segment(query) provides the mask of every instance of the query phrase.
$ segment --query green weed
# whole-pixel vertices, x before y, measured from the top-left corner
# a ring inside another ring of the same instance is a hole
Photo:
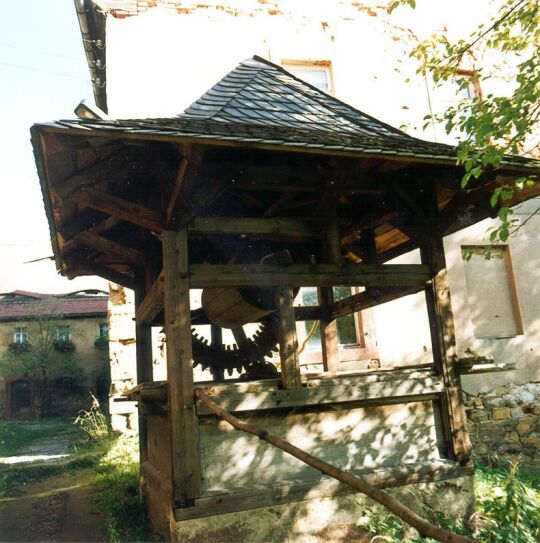
[[[145,506],[144,501],[139,493],[138,441],[136,436],[121,436],[114,444],[109,452],[101,461],[97,467],[97,475],[93,484],[97,487],[96,501],[105,519],[105,531],[111,543],[148,541],[148,526],[146,521]]]
[[[478,527],[474,537],[481,543],[537,543],[540,539],[540,472],[520,473],[518,469],[519,457],[505,470],[483,466],[477,466],[475,477],[475,488],[477,512],[475,522]],[[362,514],[358,522],[362,528],[374,534],[373,543],[430,543],[435,540],[418,537],[418,533],[385,509],[376,505],[363,506]],[[433,523],[459,534],[471,536],[471,532],[461,523],[457,523],[441,512],[426,507],[421,513]]]

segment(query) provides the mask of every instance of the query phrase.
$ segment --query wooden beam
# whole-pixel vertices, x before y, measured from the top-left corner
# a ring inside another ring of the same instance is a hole
[[[72,194],[71,198],[80,205],[84,205],[126,221],[146,229],[161,232],[164,226],[161,214],[154,210],[142,205],[134,203],[93,188],[85,188]]]
[[[99,180],[106,180],[118,175],[119,170],[124,170],[129,166],[130,160],[130,156],[123,152],[120,152],[85,169],[57,184],[52,187],[52,190],[58,194],[61,198],[65,199],[75,192],[82,188]]]
[[[234,512],[299,502],[308,499],[332,498],[338,495],[353,493],[353,489],[333,479],[323,476],[319,480],[307,482],[261,488],[240,492],[215,494],[197,499],[193,508],[187,509],[176,509],[174,513],[176,521],[201,518]],[[438,481],[474,475],[474,466],[460,466],[454,462],[436,461],[430,461],[406,465],[380,468],[376,470],[352,470],[351,473],[360,477],[373,486],[380,488],[387,488]]]
[[[320,233],[320,229],[314,227],[308,220],[294,219],[248,218],[214,217],[197,217],[189,224],[188,228],[191,235],[244,235],[250,237],[270,239],[291,240],[299,240],[317,237]]]
[[[175,505],[182,507],[189,507],[193,505],[193,500],[200,495],[200,474],[197,425],[194,405],[192,337],[191,332],[188,272],[188,240],[186,228],[179,231],[164,231],[162,236],[163,258],[165,326],[167,345],[167,364],[169,412],[171,435],[172,465],[172,477]]]
[[[206,264],[194,264],[189,267],[191,288],[203,288],[217,286],[258,287],[276,287],[289,286],[293,287],[310,286],[339,286],[343,285],[360,286],[421,286],[430,279],[428,268],[424,265],[408,265],[394,264],[381,266],[363,265],[338,265],[332,264],[298,265],[294,264],[285,266],[266,264],[241,265],[235,264],[216,265]]]
[[[436,371],[443,377],[445,388],[440,400],[441,416],[445,438],[450,454],[461,462],[469,462],[471,454],[471,445],[467,429],[464,405],[461,393],[460,377],[457,368],[458,362],[453,318],[447,274],[444,248],[442,236],[438,230],[438,209],[435,186],[426,184],[425,195],[426,219],[431,227],[432,233],[421,248],[421,263],[428,265],[433,279],[425,287],[426,303],[430,327],[433,354]]]
[[[135,326],[137,383],[150,382],[153,380],[153,371],[152,340],[151,327],[147,324],[140,321],[136,321]],[[140,461],[141,465],[148,460],[147,420],[140,409],[138,411],[139,433],[139,445]],[[139,312],[141,301],[145,300],[146,289],[145,270],[138,269],[135,274],[135,281],[136,285],[135,294],[135,304],[136,312]]]
[[[394,287],[380,288],[374,287],[338,301],[333,304],[329,308],[331,318],[335,319],[379,305],[408,295],[417,293],[423,290],[424,286],[414,286],[410,287]]]
[[[135,283],[132,275],[121,273],[108,267],[94,263],[88,263],[90,262],[70,267],[66,270],[66,276],[71,277],[93,275],[101,277],[107,280],[130,289],[135,289]]]
[[[170,196],[166,211],[166,221],[167,225],[171,224],[174,217],[182,189],[182,187],[188,166],[189,163],[187,158],[184,156],[181,160],[178,173]]]
[[[296,324],[294,319],[293,302],[294,297],[292,288],[288,287],[282,287],[277,290],[276,297],[276,302],[278,318],[279,347],[281,363],[281,380],[284,389],[296,389],[302,387],[300,372],[300,367],[298,355],[298,344],[296,332]]]
[[[147,291],[143,299],[139,301],[136,311],[136,323],[151,323],[154,319],[161,311],[164,305],[164,281],[163,274],[160,274],[154,283]]]
[[[417,401],[433,400],[438,398],[444,389],[442,377],[433,375],[432,371],[399,372],[395,371],[390,375],[382,375],[380,380],[373,381],[363,376],[344,377],[341,384],[328,385],[323,383],[318,386],[310,386],[308,381],[308,388],[298,388],[290,390],[271,390],[256,392],[221,392],[218,386],[208,388],[211,398],[222,408],[232,412],[259,411],[277,409],[285,407],[292,407],[353,402],[362,402],[362,405],[379,405]],[[211,413],[201,402],[197,402],[197,415],[205,415]]]
[[[334,372],[338,371],[339,367],[339,355],[337,322],[333,319],[329,318],[320,319],[320,332],[323,367],[325,371]],[[339,228],[335,212],[335,204],[332,215],[326,226],[324,240],[324,248],[325,260],[329,263],[337,265],[341,265],[341,252],[339,232]],[[334,303],[333,287],[323,287],[318,287],[318,300],[320,305],[329,313],[328,308]]]
[[[78,243],[90,247],[108,255],[118,257],[123,261],[127,261],[136,266],[144,267],[145,257],[143,253],[135,249],[122,244],[88,232],[83,232],[74,239]]]

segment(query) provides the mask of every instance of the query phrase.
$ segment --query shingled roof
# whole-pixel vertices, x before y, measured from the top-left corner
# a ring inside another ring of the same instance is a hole
[[[452,146],[424,141],[410,136],[346,104],[303,81],[280,67],[259,57],[255,57],[242,62],[180,115],[170,118],[148,119],[87,120],[58,121],[56,125],[72,128],[85,128],[93,131],[123,133],[141,137],[165,135],[181,138],[186,137],[198,140],[229,141],[293,148],[304,148],[351,152],[355,154],[425,158],[455,163],[456,153]],[[519,157],[508,157],[508,161],[527,166],[527,161]]]

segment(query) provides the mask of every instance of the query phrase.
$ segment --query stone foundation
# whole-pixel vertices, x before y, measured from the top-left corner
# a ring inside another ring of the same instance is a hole
[[[474,455],[480,462],[487,463],[503,464],[520,454],[524,455],[520,464],[531,467],[540,465],[540,383],[528,383],[521,385],[509,384],[497,387],[492,391],[475,395],[464,393],[464,399],[468,416],[468,424]]]
[[[365,504],[371,501],[361,494],[348,494],[334,497],[304,501],[184,521],[175,523],[175,541],[182,543],[313,543],[366,542],[365,534],[358,525]],[[387,490],[420,514],[426,506],[442,511],[449,516],[456,518],[469,518],[474,508],[473,479],[472,475],[431,483],[423,483]]]

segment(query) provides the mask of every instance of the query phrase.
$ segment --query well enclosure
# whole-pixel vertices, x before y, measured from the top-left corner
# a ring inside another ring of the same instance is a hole
[[[241,64],[183,114],[171,119],[111,120],[87,119],[34,126],[32,134],[58,269],[68,277],[96,274],[135,290],[138,384],[128,395],[139,402],[141,474],[153,527],[169,539],[207,541],[210,533],[219,540],[301,540],[302,536],[351,540],[351,533],[332,532],[336,524],[352,526],[359,513],[344,486],[252,436],[237,432],[195,400],[194,389],[200,386],[221,406],[341,468],[359,474],[380,488],[417,484],[418,494],[436,499],[447,495],[439,480],[453,483],[456,514],[463,514],[472,501],[470,447],[460,386],[460,374],[484,371],[476,359],[457,359],[442,237],[494,213],[488,201],[493,188],[534,167],[528,161],[509,156],[499,170],[483,175],[466,193],[459,190],[461,174],[452,147],[416,140],[328,96],[274,65],[257,58]],[[433,361],[428,364],[344,372],[338,344],[337,319],[423,290],[430,323]],[[319,321],[323,372],[303,372],[298,359],[297,321]],[[167,382],[153,382],[151,326],[164,326],[166,338]],[[319,301],[315,306],[294,307],[293,298],[301,287],[316,287]],[[391,264],[389,260],[419,248],[419,264]],[[195,382],[194,365],[211,371],[211,381]],[[334,287],[355,287],[355,293],[335,301]],[[202,308],[191,303],[190,293],[203,290]],[[235,345],[224,347],[223,336],[230,327]],[[511,204],[535,195],[522,191]]]

